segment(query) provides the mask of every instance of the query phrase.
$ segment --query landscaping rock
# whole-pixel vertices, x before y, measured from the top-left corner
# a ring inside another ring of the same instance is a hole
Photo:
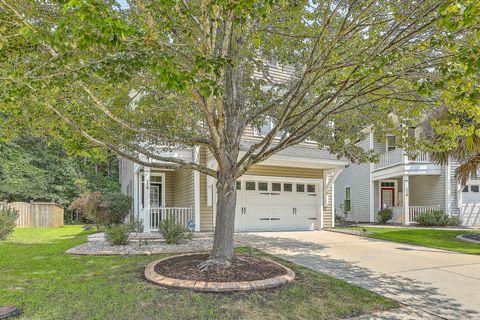
[[[131,241],[128,245],[120,246],[112,246],[107,241],[98,239],[98,237],[94,239],[89,239],[89,242],[77,246],[66,251],[68,253],[78,255],[148,255],[164,253],[183,253],[202,252],[211,251],[213,244],[213,239],[196,239],[180,244],[168,244],[164,241]],[[240,246],[245,244],[236,241],[235,246]]]
[[[3,306],[5,307],[0,307],[0,319],[5,319],[13,317],[21,315],[20,314],[20,310],[13,306]]]

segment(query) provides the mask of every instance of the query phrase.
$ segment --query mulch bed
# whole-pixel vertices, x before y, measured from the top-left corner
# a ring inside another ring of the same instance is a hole
[[[198,265],[209,258],[209,254],[197,254],[193,255],[179,256],[159,262],[154,269],[158,274],[171,278],[186,280],[219,282],[248,281],[261,280],[287,274],[286,269],[275,263],[265,260],[260,259],[250,255],[240,255],[233,259],[232,264],[229,268],[212,267],[205,271],[201,271]]]

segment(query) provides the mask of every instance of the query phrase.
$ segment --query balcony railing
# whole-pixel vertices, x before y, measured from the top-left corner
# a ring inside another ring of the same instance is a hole
[[[413,157],[408,157],[403,149],[398,148],[391,151],[386,152],[380,156],[379,162],[374,165],[374,170],[382,169],[397,165],[403,164],[407,164],[412,163],[412,164],[421,163],[432,163],[428,154],[426,153],[420,153]]]
[[[189,224],[193,222],[193,217],[192,208],[154,207],[150,207],[150,227],[151,231],[158,231],[159,229],[160,222],[164,220],[170,220],[185,227],[190,228]]]

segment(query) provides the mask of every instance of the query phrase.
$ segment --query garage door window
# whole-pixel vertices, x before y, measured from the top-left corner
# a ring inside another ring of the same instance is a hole
[[[310,193],[315,193],[316,191],[315,185],[313,185],[309,184],[308,186],[307,184],[307,192]]]
[[[473,192],[478,193],[480,188],[479,189],[479,185],[471,185],[470,188],[471,192]]]
[[[281,183],[272,183],[272,191],[276,191],[277,192],[281,191]]]
[[[292,192],[293,190],[293,185],[290,183],[284,183],[283,188],[284,186],[284,192]]]
[[[237,190],[241,190],[241,181],[236,181],[236,188]]]
[[[466,185],[463,190],[462,191],[462,192],[467,193],[468,193],[469,189],[468,185],[467,187]]]
[[[245,185],[245,189],[248,191],[255,191],[256,189],[256,184],[255,182],[247,181]]]
[[[296,191],[299,192],[303,192],[301,193],[305,192],[305,185],[303,184],[297,184],[296,187]]]
[[[258,185],[258,190],[261,191],[268,191],[268,183],[266,182],[259,182]]]

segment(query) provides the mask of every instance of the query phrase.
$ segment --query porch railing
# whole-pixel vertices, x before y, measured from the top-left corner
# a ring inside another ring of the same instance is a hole
[[[409,221],[412,222],[416,222],[417,218],[420,214],[434,212],[432,211],[438,210],[438,208],[429,206],[409,206]]]
[[[417,218],[420,214],[424,213],[428,213],[436,210],[440,210],[436,207],[430,206],[409,206],[409,222],[412,223],[416,223]],[[404,222],[404,218],[403,207],[396,206],[391,208],[393,212],[393,216],[391,220],[391,222],[396,223],[402,223]]]
[[[414,157],[410,157],[406,156],[405,151],[399,148],[387,152],[381,155],[378,163],[374,164],[374,170],[382,169],[385,168],[400,164],[417,163],[431,163],[431,161],[428,153],[419,153]]]
[[[192,208],[167,207],[150,207],[150,225],[151,231],[158,231],[159,229],[160,222],[164,220],[172,220],[176,223],[189,228],[189,222],[193,221],[193,217]]]

